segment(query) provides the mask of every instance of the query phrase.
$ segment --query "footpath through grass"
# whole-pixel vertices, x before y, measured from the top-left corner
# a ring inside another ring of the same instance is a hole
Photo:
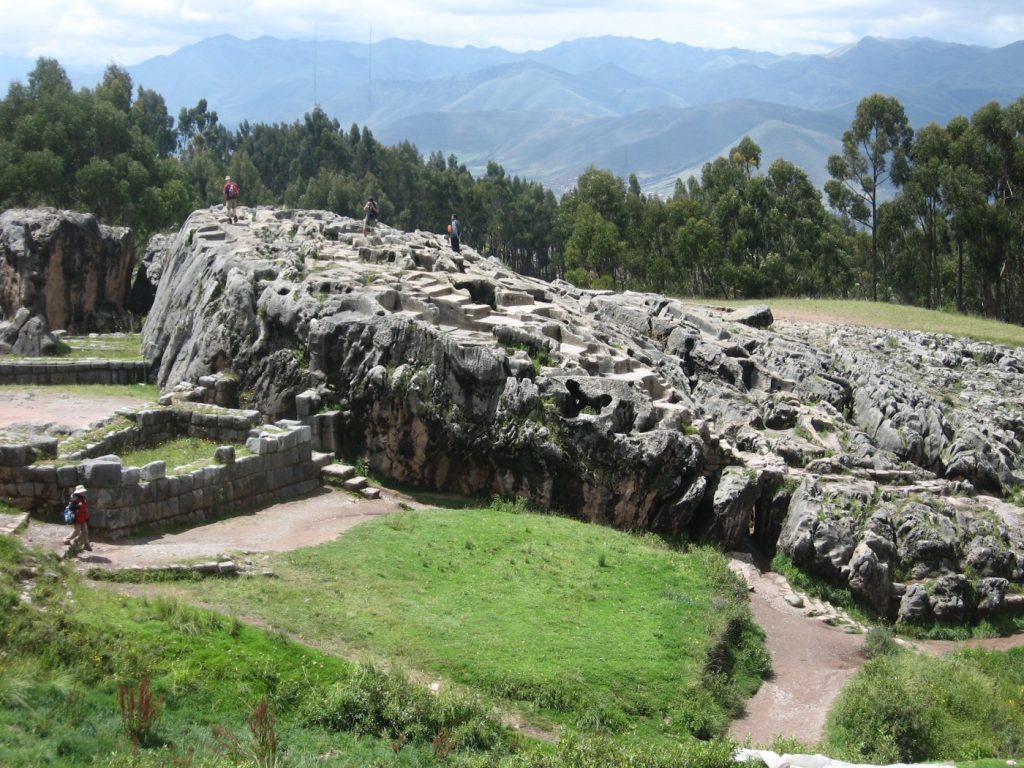
[[[808,299],[777,297],[757,300],[707,300],[695,299],[694,303],[709,303],[733,307],[766,304],[778,315],[798,320],[814,320],[831,323],[861,325],[879,328],[920,331],[950,335],[1012,346],[1024,346],[1024,327],[975,316],[882,302],[823,299]]]
[[[760,631],[752,623],[745,591],[719,554],[708,550],[679,553],[652,536],[637,537],[567,519],[493,507],[489,509],[405,512],[365,523],[332,543],[279,556],[272,565],[279,578],[270,582],[228,581],[180,586],[196,599],[238,614],[245,613],[303,637],[318,647],[382,659],[518,703],[535,722],[644,738],[720,735],[770,667]]]

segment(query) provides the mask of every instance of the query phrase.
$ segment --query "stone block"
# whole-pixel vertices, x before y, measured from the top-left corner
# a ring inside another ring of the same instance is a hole
[[[303,420],[310,417],[318,410],[320,403],[320,395],[314,390],[306,390],[295,397],[296,413],[299,419]]]
[[[26,468],[32,478],[39,483],[57,485],[57,470],[53,466],[41,465],[36,465]]]
[[[149,482],[166,477],[166,463],[160,459],[149,463],[142,467],[140,471],[140,478],[144,481]]]
[[[141,470],[137,467],[128,467],[123,469],[122,474],[122,485],[129,486],[139,484],[141,477]]]
[[[84,461],[80,466],[79,473],[80,480],[87,488],[100,487],[118,487],[122,481],[122,465],[120,459],[112,460],[108,456],[101,459]]]
[[[76,466],[64,466],[57,468],[56,473],[57,477],[56,480],[57,484],[63,488],[71,488],[78,484],[78,472],[79,468]]]
[[[217,448],[214,455],[214,459],[220,464],[225,465],[229,465],[235,463],[235,448],[231,445],[222,445]]]
[[[334,463],[323,468],[322,473],[325,479],[335,481],[338,483],[342,483],[356,476],[356,471],[355,467],[343,464],[338,464]]]
[[[356,475],[343,482],[343,487],[347,490],[357,492],[368,486],[368,480],[364,476]]]
[[[31,451],[27,445],[0,445],[0,466],[24,466],[30,462]]]

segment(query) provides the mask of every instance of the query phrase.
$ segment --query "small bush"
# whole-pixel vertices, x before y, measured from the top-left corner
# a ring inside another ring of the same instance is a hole
[[[936,658],[913,653],[886,654],[870,660],[845,688],[828,718],[825,747],[836,757],[857,762],[890,763],[1014,756],[1019,746],[1024,723],[1018,704],[1021,654],[1012,659],[1008,654],[967,651]]]
[[[350,680],[336,685],[306,701],[305,718],[308,723],[341,731],[354,731],[359,734],[390,738],[401,743],[434,743],[442,733],[442,742],[449,742],[454,749],[491,749],[501,743],[504,733],[499,721],[478,702],[447,692],[435,697],[425,689],[410,683],[401,673],[384,671],[372,665],[360,665]]]
[[[884,627],[872,627],[868,632],[863,643],[862,652],[866,658],[870,659],[898,653],[902,650],[897,643],[891,630]]]
[[[144,675],[138,685],[137,691],[129,685],[121,684],[118,688],[118,702],[123,732],[135,748],[150,746],[155,743],[155,730],[159,713],[164,697],[154,698],[148,675]]]

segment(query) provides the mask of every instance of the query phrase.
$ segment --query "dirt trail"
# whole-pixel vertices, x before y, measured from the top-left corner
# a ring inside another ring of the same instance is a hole
[[[781,735],[812,743],[820,740],[828,710],[845,682],[865,662],[861,650],[864,635],[853,634],[806,615],[805,609],[792,606],[785,599],[786,592],[776,579],[753,568],[746,568],[743,575],[753,589],[750,595],[752,609],[757,623],[764,629],[774,671],[774,678],[763,683],[757,694],[747,703],[744,716],[731,723],[731,736],[741,741],[749,737],[754,744],[769,744],[775,735]]]
[[[0,428],[22,423],[41,424],[54,424],[73,429],[83,428],[96,421],[112,416],[118,408],[143,404],[146,400],[96,395],[86,395],[37,387],[20,391],[0,390]]]

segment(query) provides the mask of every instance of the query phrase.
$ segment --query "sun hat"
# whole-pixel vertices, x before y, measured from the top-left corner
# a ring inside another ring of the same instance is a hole
[[[230,175],[226,176],[225,177],[225,181],[230,181],[231,179]]]
[[[79,485],[75,487],[73,491],[73,495],[83,495],[83,496],[87,494],[87,488],[83,485],[79,484]]]

